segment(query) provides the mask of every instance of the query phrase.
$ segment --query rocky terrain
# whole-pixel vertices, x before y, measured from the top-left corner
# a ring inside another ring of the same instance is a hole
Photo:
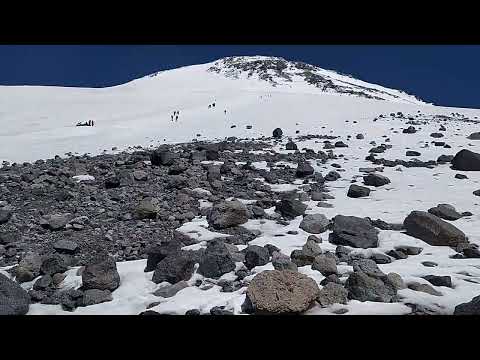
[[[384,137],[368,138],[360,133],[345,137],[322,134],[306,134],[288,138],[280,128],[272,129],[272,136],[253,139],[228,138],[220,142],[194,142],[162,146],[154,150],[140,149],[114,154],[71,156],[18,164],[5,162],[0,172],[0,314],[53,313],[115,313],[211,315],[249,314],[338,314],[361,313],[370,307],[370,313],[430,314],[479,314],[480,251],[468,224],[475,218],[476,208],[457,208],[443,200],[441,192],[432,194],[435,205],[427,209],[422,203],[407,209],[398,203],[405,215],[402,219],[393,211],[385,219],[373,216],[369,209],[380,199],[372,199],[378,192],[400,190],[407,197],[410,185],[397,178],[405,172],[424,170],[422,181],[431,182],[440,174],[445,174],[461,187],[480,171],[480,154],[466,149],[460,143],[438,145],[437,138],[450,138],[457,127],[476,122],[452,116],[442,120],[419,113],[413,116],[386,114],[373,118],[370,122],[395,121],[404,125],[392,128]],[[401,148],[400,141],[420,132],[424,140],[418,146]],[[420,153],[430,147],[442,149],[435,159],[419,160]],[[388,153],[395,148],[406,153],[407,160],[388,158]],[[477,133],[458,135],[467,143],[480,139]],[[362,202],[361,210],[352,215],[355,203]],[[480,191],[474,191],[469,196],[473,202]],[[397,136],[394,146],[388,139]]]
[[[112,88],[90,89],[43,87],[0,87],[1,112],[0,183],[0,314],[25,314],[236,315],[259,314],[348,315],[363,314],[428,315],[478,314],[480,310],[480,211],[480,153],[479,110],[436,107],[410,95],[307,64],[268,57],[230,57],[211,63],[165,71]],[[76,123],[94,119],[95,127],[75,127]]]

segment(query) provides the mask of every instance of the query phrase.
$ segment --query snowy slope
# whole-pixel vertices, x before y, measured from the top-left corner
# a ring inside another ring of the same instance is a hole
[[[401,111],[414,114],[418,109],[428,108],[431,113],[449,113],[455,109],[433,107],[401,92],[362,82],[333,72],[315,68],[311,72],[320,74],[334,82],[357,91],[359,85],[370,90],[361,90],[371,95],[382,95],[386,100],[377,100],[337,91],[333,88],[323,89],[309,83],[294,73],[299,73],[296,63],[285,63],[290,67],[284,72],[294,80],[286,84],[282,76],[272,76],[279,85],[257,78],[263,74],[262,70],[244,72],[242,77],[236,78],[230,74],[232,64],[226,58],[212,63],[185,67],[148,76],[123,85],[102,89],[17,86],[0,86],[0,161],[29,161],[58,155],[63,156],[66,152],[97,153],[116,147],[120,149],[137,145],[147,146],[165,142],[185,142],[194,138],[203,139],[223,138],[227,136],[248,137],[270,136],[273,124],[282,126],[288,134],[292,132],[297,122],[301,131],[316,130],[319,125],[333,126],[343,119],[361,120],[382,113]],[[96,120],[96,127],[74,127],[78,121]],[[178,109],[181,113],[178,122],[171,122],[171,114]],[[248,65],[253,58],[243,58],[233,58]],[[470,110],[464,110],[467,115],[477,113]],[[246,125],[253,125],[251,130],[244,129]],[[216,108],[207,107],[216,101]],[[211,69],[221,69],[219,73]],[[235,76],[240,74],[236,68]]]
[[[120,150],[136,145],[154,146],[160,143],[182,142],[194,139],[221,139],[228,136],[245,137],[271,136],[273,128],[281,127],[285,135],[292,136],[300,149],[306,147],[318,151],[323,150],[323,141],[314,140],[298,141],[295,132],[339,136],[350,147],[333,149],[334,153],[345,155],[335,161],[345,169],[339,180],[329,184],[332,208],[319,208],[316,201],[307,201],[307,213],[322,213],[330,219],[338,214],[370,217],[400,224],[412,210],[426,210],[440,203],[449,203],[461,211],[471,211],[474,215],[457,220],[453,223],[466,234],[472,243],[480,244],[480,231],[477,225],[480,220],[479,201],[471,192],[480,188],[480,172],[467,172],[469,181],[454,179],[454,172],[446,164],[433,168],[385,168],[382,174],[391,179],[391,184],[373,190],[368,198],[350,199],[345,195],[353,177],[360,176],[359,168],[373,165],[364,159],[374,139],[378,145],[387,135],[393,147],[380,156],[389,159],[410,159],[405,156],[406,149],[421,151],[420,160],[435,160],[441,154],[455,155],[463,147],[480,153],[480,144],[465,137],[479,129],[476,123],[444,122],[447,131],[441,140],[451,145],[450,149],[434,146],[422,147],[433,140],[428,134],[438,131],[439,121],[431,121],[414,134],[402,134],[401,129],[406,127],[405,121],[387,116],[376,122],[371,121],[381,114],[401,112],[413,118],[419,111],[426,115],[449,115],[460,112],[465,118],[474,119],[480,116],[480,110],[440,107],[425,103],[400,91],[384,88],[326,70],[266,57],[235,57],[158,73],[120,86],[102,89],[81,89],[46,87],[0,87],[0,160],[29,161],[63,154],[69,151],[99,153],[115,146]],[[422,275],[451,275],[454,288],[434,287],[443,296],[436,296],[407,289],[399,290],[403,301],[396,303],[380,303],[349,301],[347,305],[336,305],[323,309],[318,306],[310,310],[310,314],[330,314],[338,308],[349,309],[348,314],[405,314],[411,311],[407,303],[421,304],[441,314],[452,314],[455,306],[480,294],[480,259],[450,259],[455,252],[447,247],[436,247],[397,231],[379,231],[380,247],[356,252],[385,252],[398,245],[421,246],[422,254],[379,266],[384,273],[397,272],[407,282],[427,283]],[[78,309],[73,314],[138,314],[154,301],[161,303],[152,309],[161,313],[182,314],[193,307],[207,313],[211,307],[225,305],[238,313],[245,298],[245,288],[232,293],[222,293],[218,285],[208,290],[201,290],[193,286],[182,290],[172,298],[164,299],[153,296],[152,292],[162,286],[151,282],[152,273],[144,273],[145,260],[117,263],[122,285],[113,294],[113,301]],[[286,255],[302,247],[308,234],[299,228],[300,216],[284,228],[272,221],[249,220],[245,227],[262,232],[250,245],[275,244]],[[183,226],[185,232],[195,230],[201,235],[195,247],[202,247],[217,234],[207,231],[205,219],[196,219]],[[33,304],[28,314],[69,314],[58,306]],[[69,270],[63,287],[78,287],[82,282],[75,269]],[[306,265],[298,270],[320,282],[324,277]],[[312,166],[323,174],[334,169],[330,163],[319,165],[312,161]],[[328,233],[321,234],[323,250],[334,251],[335,245],[328,243]],[[96,127],[75,127],[76,122],[90,119],[96,120]],[[296,184],[277,185],[278,191],[300,188],[301,180]],[[321,87],[307,82],[312,76],[303,74],[304,68],[323,79],[313,76]],[[175,110],[180,110],[179,122],[172,122],[170,116]],[[430,269],[421,264],[425,261],[435,261],[439,266]],[[255,273],[272,268],[270,263],[253,269]],[[285,152],[285,139],[274,148],[278,152]],[[352,270],[352,266],[343,265],[338,268],[341,274]],[[298,235],[274,236],[290,230],[298,231]],[[357,133],[363,133],[365,141],[354,138]],[[188,283],[193,284],[200,275],[196,274]],[[256,167],[266,167],[264,163],[256,163]],[[215,108],[208,108],[215,101]],[[279,76],[277,68],[283,69]]]

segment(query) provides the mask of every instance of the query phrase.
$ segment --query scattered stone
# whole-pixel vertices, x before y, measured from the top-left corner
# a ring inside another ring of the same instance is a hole
[[[63,253],[72,254],[77,250],[78,246],[76,242],[68,240],[58,240],[54,245],[54,249],[59,252]]]
[[[372,226],[368,220],[352,216],[337,215],[333,219],[333,230],[329,237],[329,240],[332,244],[349,246],[357,248],[370,248],[378,246],[378,231]]]
[[[263,247],[255,245],[251,245],[246,248],[245,254],[245,265],[249,270],[257,266],[262,266],[268,263],[270,259],[270,255],[267,249]]]
[[[407,152],[406,150],[406,156],[420,156],[421,154],[420,152],[408,150]]]
[[[441,276],[431,275],[427,275],[427,276],[422,277],[433,285],[438,286],[443,286],[451,288],[453,288],[451,276]]]
[[[371,190],[369,188],[361,186],[355,184],[351,184],[349,188],[347,193],[347,197],[354,198],[368,197],[370,193]]]
[[[440,204],[436,207],[430,208],[428,211],[429,213],[439,217],[445,220],[448,220],[453,221],[462,218],[462,214],[458,213],[455,208],[451,205],[447,204]]]
[[[417,282],[413,282],[413,283],[408,284],[408,288],[412,290],[422,292],[427,293],[431,295],[438,296],[442,296],[442,293],[441,293],[437,291],[431,286],[427,284],[422,284]]]
[[[452,169],[456,170],[465,171],[480,171],[480,154],[471,151],[469,150],[463,149],[459,151],[451,161],[452,165]]]
[[[476,296],[469,302],[460,304],[455,307],[454,311],[454,315],[480,315],[480,296]]]
[[[377,187],[385,185],[390,183],[390,181],[387,177],[375,173],[371,173],[363,177],[364,184],[368,186],[373,186]]]
[[[232,201],[225,201],[220,203],[213,206],[207,217],[209,225],[216,229],[224,229],[243,224],[248,221],[248,212],[246,206],[242,203],[236,200]]]
[[[198,272],[208,278],[218,278],[223,275],[234,270],[235,270],[235,264],[231,254],[223,242],[219,241],[210,241],[207,246],[205,253],[200,260]],[[175,283],[181,280],[189,280],[184,275],[184,278],[180,278],[176,281],[168,281],[172,283]],[[261,248],[263,250],[268,254],[268,250]],[[188,268],[190,272],[190,265],[188,262]]]
[[[312,269],[315,270],[319,271],[322,275],[326,276],[337,273],[337,268],[335,259],[331,257],[322,254],[315,257],[312,265]]]
[[[277,251],[275,251],[272,256],[272,264],[275,270],[283,271],[282,270],[298,271],[298,268],[296,264],[292,262],[288,256],[281,253]]]
[[[82,306],[88,306],[102,303],[112,301],[113,299],[111,292],[109,290],[89,289],[85,291],[84,291],[82,300],[81,301]]]
[[[248,286],[245,303],[242,306],[242,310],[247,313],[262,314],[297,314],[302,313],[310,308],[314,303],[320,291],[315,281],[307,276],[297,272],[285,270],[281,271],[274,270],[270,271],[266,270],[255,276]]]
[[[329,220],[322,214],[309,214],[305,215],[302,221],[299,226],[299,228],[309,233],[314,234],[318,234],[322,233],[326,231],[329,225]]]
[[[0,315],[24,315],[28,312],[30,304],[30,297],[28,293],[17,283],[11,280],[4,275],[0,273]]]
[[[169,285],[162,287],[153,293],[156,297],[157,296],[165,298],[169,298],[174,296],[180,291],[185,288],[189,286],[187,282],[185,281],[181,281],[173,285]]]
[[[307,206],[301,202],[301,201],[289,198],[283,198],[276,206],[275,211],[279,212],[283,217],[288,218],[294,218],[298,216],[304,215],[307,208]]]
[[[326,307],[335,304],[346,304],[348,300],[348,292],[343,286],[338,284],[334,282],[330,282],[321,289],[318,296],[316,300],[322,307]]]
[[[378,302],[387,302],[385,303],[395,302],[397,298],[397,290],[394,284],[393,285],[388,277],[380,278],[369,276],[361,271],[357,271],[350,274],[345,284],[345,288],[347,289],[349,299],[357,300],[363,302],[367,301]]]
[[[420,211],[412,211],[404,221],[404,225],[407,234],[424,241],[433,246],[455,246],[460,244],[469,243],[464,233],[454,226],[444,221],[438,217],[429,213]]]
[[[89,264],[86,265],[82,275],[82,288],[86,290],[90,289],[107,290],[113,291],[120,286],[120,277],[116,267],[116,263],[112,257],[106,257],[102,259],[96,259]]]

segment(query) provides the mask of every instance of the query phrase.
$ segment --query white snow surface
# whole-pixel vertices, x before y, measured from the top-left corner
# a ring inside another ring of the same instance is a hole
[[[457,180],[448,165],[441,165],[433,169],[385,167],[382,174],[391,180],[390,184],[373,189],[370,197],[357,199],[346,198],[351,178],[360,176],[359,167],[374,167],[365,159],[373,139],[380,145],[387,134],[393,147],[379,156],[389,159],[412,159],[404,156],[407,148],[421,152],[420,160],[436,160],[440,154],[453,155],[464,147],[480,153],[480,144],[465,137],[480,128],[474,123],[442,122],[447,129],[442,139],[452,148],[434,147],[429,133],[437,132],[440,122],[434,121],[418,126],[416,134],[402,134],[401,129],[407,127],[404,121],[387,115],[401,111],[407,116],[415,116],[418,111],[431,115],[447,115],[458,112],[472,120],[480,115],[480,110],[442,107],[426,104],[401,92],[389,91],[401,98],[376,100],[354,96],[324,92],[305,83],[294,82],[285,86],[273,86],[252,76],[228,77],[224,74],[207,71],[214,62],[166,71],[119,86],[101,89],[17,86],[0,86],[0,143],[0,161],[20,162],[52,157],[70,152],[98,154],[113,147],[123,150],[136,145],[152,147],[162,143],[188,142],[193,138],[215,140],[230,136],[256,138],[270,135],[274,128],[281,127],[286,137],[292,137],[300,149],[306,147],[317,151],[323,148],[323,140],[298,141],[295,133],[336,135],[350,146],[332,150],[345,156],[324,164],[310,163],[313,167],[324,175],[333,168],[330,163],[337,162],[344,169],[339,180],[327,184],[334,199],[328,201],[333,208],[316,207],[317,201],[304,202],[308,205],[307,213],[321,213],[330,218],[338,214],[381,219],[388,222],[401,223],[412,210],[426,210],[440,203],[452,204],[459,212],[470,211],[474,214],[451,223],[466,233],[471,242],[480,244],[480,200],[471,193],[480,187],[480,172],[460,172],[469,175],[467,180]],[[480,294],[480,259],[450,259],[454,251],[447,247],[436,247],[397,231],[380,231],[380,248],[354,251],[361,252],[385,252],[399,245],[421,246],[422,254],[379,266],[384,273],[397,272],[407,282],[428,283],[420,277],[427,275],[448,275],[452,277],[454,289],[432,286],[443,295],[435,296],[407,289],[399,291],[401,302],[391,304],[351,301],[346,305],[335,304],[327,308],[314,307],[305,314],[330,314],[345,307],[347,314],[408,314],[411,310],[406,303],[419,304],[443,314],[452,314],[455,306]],[[72,314],[138,314],[153,302],[161,302],[151,310],[162,313],[183,314],[193,307],[207,313],[212,306],[225,305],[238,314],[245,295],[245,288],[232,293],[223,293],[216,284],[209,291],[190,286],[167,300],[151,294],[160,286],[151,281],[152,273],[144,273],[145,260],[117,263],[121,279],[121,286],[113,292],[113,301],[77,309]],[[269,220],[249,220],[245,227],[262,233],[249,244],[262,245],[272,243],[287,255],[304,245],[309,234],[298,228],[302,217],[297,217],[286,227]],[[178,229],[199,242],[189,248],[204,247],[208,241],[226,235],[207,231],[205,218],[197,218]],[[58,306],[33,304],[28,314],[70,314]],[[381,87],[320,69],[332,79],[377,89]],[[79,287],[82,282],[75,269],[70,269],[62,286]],[[279,192],[297,189],[303,184],[299,183],[272,185],[272,189]],[[298,270],[320,282],[324,276],[307,266]],[[329,243],[328,232],[319,235],[323,239],[322,250],[334,251],[336,246]],[[75,127],[76,122],[95,119],[95,127]],[[170,116],[175,110],[180,110],[179,122],[172,122]],[[252,269],[255,273],[274,268],[270,264]],[[352,272],[351,266],[343,265],[337,267],[340,273]],[[273,149],[284,153],[286,138]],[[424,267],[422,261],[435,261],[438,267]],[[256,168],[268,169],[267,163],[253,163]],[[363,133],[365,141],[354,138],[357,133]],[[297,235],[286,234],[290,230],[298,231]],[[380,114],[387,117],[373,122]],[[79,176],[78,181],[90,180]],[[202,207],[211,205],[204,200]],[[190,283],[201,275],[195,274]],[[217,106],[208,109],[214,101]]]

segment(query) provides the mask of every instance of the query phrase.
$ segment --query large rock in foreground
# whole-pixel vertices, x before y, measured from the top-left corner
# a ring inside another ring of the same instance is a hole
[[[370,248],[378,246],[378,230],[374,227],[371,224],[368,220],[352,216],[337,215],[333,219],[333,232],[330,234],[329,241],[336,245],[343,245],[358,248]]]
[[[109,257],[104,259],[85,266],[85,268],[82,274],[82,288],[86,290],[90,289],[107,290],[113,291],[119,287],[120,283],[120,278],[119,274],[117,270],[116,263],[113,258]]]
[[[284,270],[282,271],[275,270],[271,271],[264,271],[253,278],[248,287],[245,302],[241,307],[245,312],[259,314],[298,314],[303,312],[310,308],[315,302],[320,290],[316,282],[307,276],[294,271]]]
[[[469,171],[480,171],[480,154],[473,152],[469,150],[463,149],[455,155],[451,162],[452,164],[452,168],[456,170]]]
[[[222,202],[213,206],[207,218],[209,225],[216,229],[223,229],[228,228],[246,223],[248,220],[248,214],[246,206],[242,203],[236,200],[232,201],[228,201]]]
[[[9,279],[4,275],[0,273],[0,315],[24,315],[28,312],[30,303],[30,298],[27,292],[17,283]]]
[[[404,225],[407,234],[424,241],[429,244],[435,246],[455,246],[468,243],[466,235],[460,230],[451,224],[430,213],[419,211],[412,211],[404,221]]]
[[[480,296],[476,296],[469,302],[460,304],[456,306],[454,311],[454,315],[480,315]]]

